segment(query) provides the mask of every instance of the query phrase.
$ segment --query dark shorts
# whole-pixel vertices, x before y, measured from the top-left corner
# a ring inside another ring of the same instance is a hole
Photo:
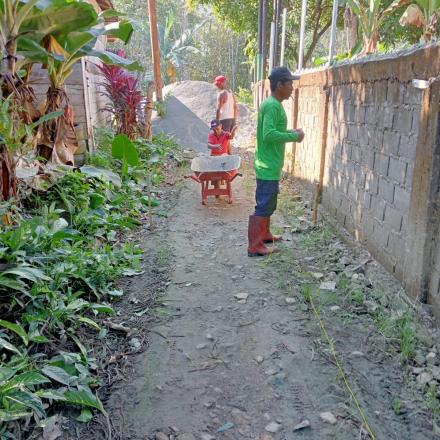
[[[229,119],[219,120],[222,125],[224,131],[232,132],[231,131],[232,129],[235,124],[235,119],[233,118]]]
[[[265,217],[271,216],[276,209],[277,205],[277,199],[279,191],[279,180],[266,180],[256,179],[256,198],[255,215]]]

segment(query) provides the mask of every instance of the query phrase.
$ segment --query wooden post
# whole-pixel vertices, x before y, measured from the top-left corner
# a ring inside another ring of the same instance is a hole
[[[147,87],[146,101],[145,105],[144,114],[144,130],[143,135],[146,140],[151,141],[152,139],[152,132],[151,119],[154,106],[153,96],[155,85],[154,81],[149,81]]]
[[[435,241],[435,232],[438,225],[438,213],[436,207],[438,194],[439,180],[438,166],[439,158],[438,136],[440,131],[439,117],[440,109],[440,78],[434,81],[422,92],[418,135],[412,182],[412,187],[406,234],[407,238],[407,246],[403,279],[406,292],[413,298],[427,303],[430,277],[432,270],[432,254]],[[436,297],[430,297],[430,302],[436,301]]]
[[[156,97],[157,101],[162,101],[163,99],[162,89],[163,85],[161,76],[160,57],[160,49],[159,45],[157,23],[156,4],[156,0],[148,0],[148,7],[150,26],[150,35],[152,56],[154,79],[156,87]]]
[[[293,92],[292,97],[293,95],[292,117],[292,128],[296,130],[298,123],[298,114],[299,108],[298,110],[299,94],[299,85],[296,85]],[[290,165],[292,172],[293,175],[295,170],[296,152],[296,143],[293,143],[291,157],[291,165]]]
[[[320,125],[321,137],[320,166],[319,173],[319,177],[317,182],[315,182],[314,189],[315,191],[313,199],[313,223],[316,223],[318,218],[318,206],[320,202],[322,192],[324,176],[325,166],[325,161],[327,141],[328,113],[330,90],[326,84],[321,91]]]

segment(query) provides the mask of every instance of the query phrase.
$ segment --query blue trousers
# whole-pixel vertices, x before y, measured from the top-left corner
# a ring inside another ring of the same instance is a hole
[[[254,215],[258,216],[267,217],[271,216],[276,209],[277,205],[277,199],[279,191],[279,180],[266,180],[256,179],[256,196],[255,194],[256,202],[255,211]]]

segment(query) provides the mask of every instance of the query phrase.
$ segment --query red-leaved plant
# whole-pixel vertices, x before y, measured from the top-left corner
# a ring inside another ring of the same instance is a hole
[[[105,92],[102,93],[109,98],[110,103],[105,109],[113,114],[115,119],[117,134],[126,134],[130,139],[134,139],[138,128],[137,123],[136,111],[142,99],[141,91],[138,89],[139,83],[137,78],[120,67],[102,64],[97,66],[104,78],[104,84]],[[121,49],[116,54],[125,58],[125,54]]]

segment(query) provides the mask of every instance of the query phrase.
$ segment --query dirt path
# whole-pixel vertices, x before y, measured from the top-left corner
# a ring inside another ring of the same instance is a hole
[[[429,415],[418,397],[420,393],[407,367],[403,367],[393,344],[379,332],[367,310],[366,292],[374,292],[369,279],[380,271],[377,265],[364,262],[365,271],[355,270],[347,285],[342,283],[343,270],[355,267],[364,256],[357,255],[324,226],[317,230],[308,229],[306,218],[296,223],[299,234],[287,235],[281,253],[270,259],[248,258],[246,252],[247,217],[253,208],[252,180],[242,180],[235,185],[235,200],[232,206],[221,200],[211,200],[207,208],[201,206],[198,186],[190,181],[185,185],[168,221],[168,231],[159,231],[151,238],[162,272],[169,271],[168,288],[155,312],[156,322],[152,327],[150,346],[144,353],[132,357],[133,375],[113,390],[109,405],[113,424],[120,427],[120,438],[197,440],[222,439],[276,440],[301,438],[342,440],[370,438],[353,397],[348,391],[322,334],[306,288],[336,279],[338,287],[313,297],[322,318],[369,426],[377,439],[419,440],[434,438]],[[346,299],[352,282],[358,285],[361,298]],[[281,202],[281,211],[293,213],[298,207],[289,205],[290,195]],[[133,281],[132,289],[138,297],[142,296],[142,280]],[[320,415],[330,411],[335,418],[330,424]],[[392,294],[395,287],[392,280],[385,286]],[[282,226],[286,219],[277,218],[274,223]],[[295,430],[300,422],[311,425]],[[298,204],[307,206],[303,199]]]

